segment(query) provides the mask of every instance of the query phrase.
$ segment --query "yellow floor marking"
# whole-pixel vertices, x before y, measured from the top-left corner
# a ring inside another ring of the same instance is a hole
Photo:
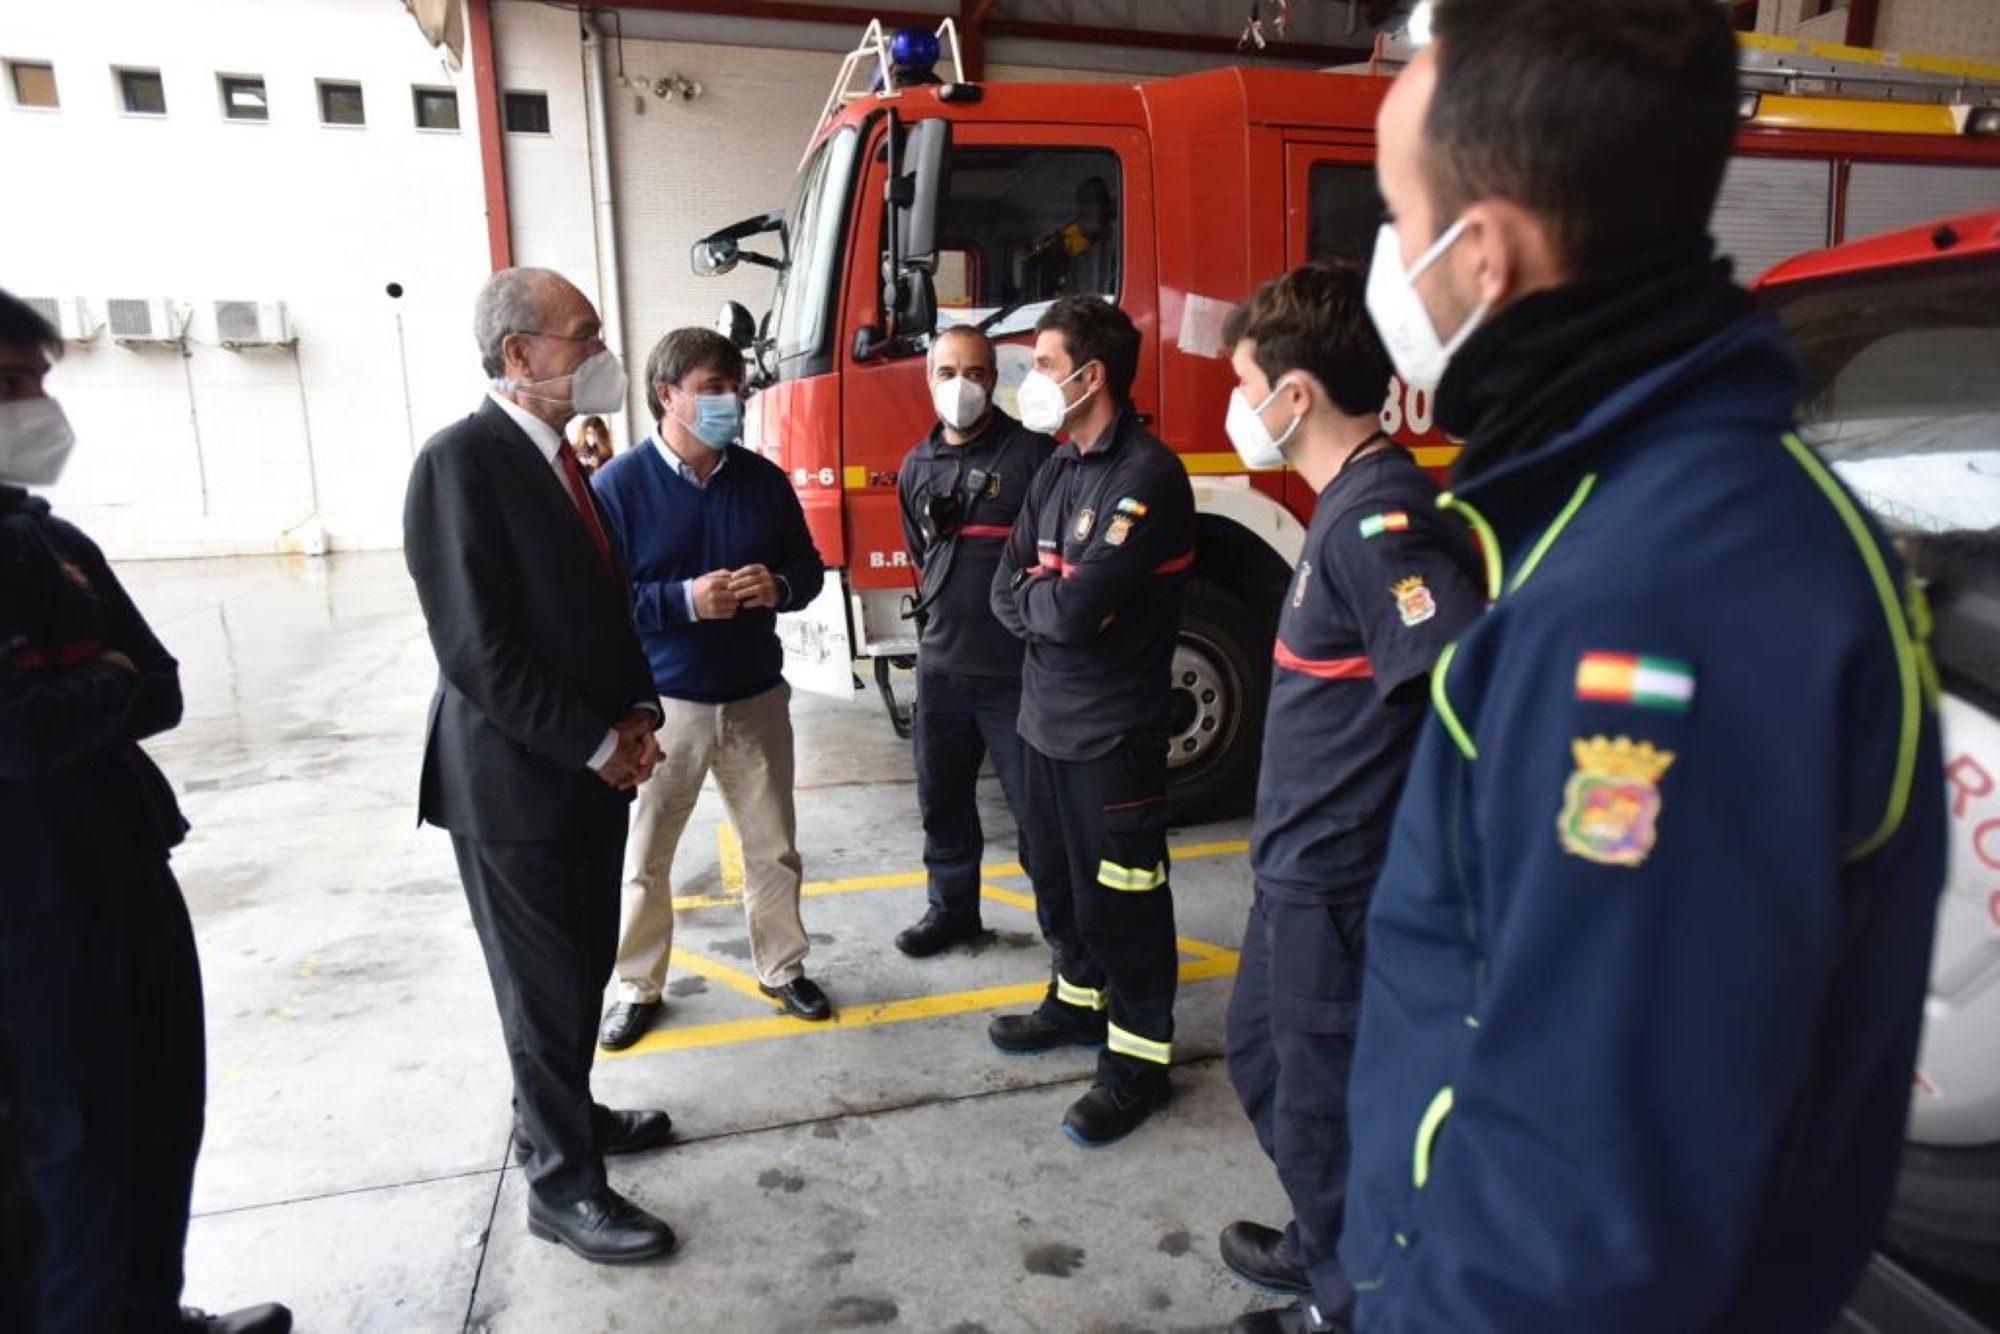
[[[838,880],[805,882],[801,892],[806,898],[869,890],[922,886],[928,879],[924,871],[852,877]],[[1172,848],[1171,853],[1174,860],[1191,860],[1248,852],[1248,840],[1229,840]],[[677,911],[734,905],[740,902],[740,895],[690,895],[676,897],[673,902]],[[986,864],[981,869],[982,875],[993,877],[1018,877],[1026,873],[1018,862]]]
[[[762,1004],[775,1004],[760,991],[759,982],[755,976],[676,944],[671,951],[670,970],[676,966],[684,971],[693,973],[719,983]]]
[[[717,825],[718,863],[720,878],[725,889],[733,897],[740,898],[744,892],[745,878],[743,850],[739,836],[729,821],[725,820]]]

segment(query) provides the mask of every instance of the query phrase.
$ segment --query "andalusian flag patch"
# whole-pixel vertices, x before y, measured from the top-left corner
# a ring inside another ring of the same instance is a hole
[[[1591,651],[1583,654],[1576,672],[1576,694],[1579,699],[1682,712],[1688,711],[1695,694],[1696,675],[1689,664],[1673,659],[1652,656]]]
[[[1366,517],[1360,521],[1359,530],[1361,536],[1364,540],[1373,538],[1385,532],[1398,532],[1408,530],[1410,523],[1407,512],[1393,511]]]

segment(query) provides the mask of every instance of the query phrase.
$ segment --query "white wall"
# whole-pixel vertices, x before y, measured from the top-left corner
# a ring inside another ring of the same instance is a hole
[[[339,547],[391,546],[400,540],[400,503],[412,442],[469,407],[479,387],[469,332],[470,299],[487,266],[471,89],[459,78],[462,133],[417,131],[410,88],[453,83],[401,9],[378,0],[332,0],[281,6],[246,0],[98,0],[89,7],[9,4],[0,9],[0,57],[54,60],[62,107],[49,113],[0,107],[0,145],[13,195],[0,213],[0,285],[24,297],[173,297],[197,308],[189,352],[98,345],[72,349],[51,382],[79,430],[80,451],[52,499],[118,556],[193,555],[276,550],[313,509],[306,440],[317,457],[321,518]],[[299,348],[237,353],[217,347],[210,312],[215,299],[284,300],[291,307]],[[144,119],[122,113],[110,68],[114,63],[162,69],[168,115]],[[216,72],[263,75],[271,101],[268,124],[223,119]],[[369,124],[359,129],[319,125],[315,77],[360,80]],[[407,351],[408,399],[396,325],[400,314]],[[406,286],[400,302],[384,294],[390,281]]]
[[[2000,60],[2000,0],[1881,0],[1873,46],[1885,50],[1980,60]],[[1758,28],[1760,32],[1838,42],[1845,38],[1847,13],[1844,7],[1814,20],[1802,20],[1804,0],[1764,0],[1759,9]]]

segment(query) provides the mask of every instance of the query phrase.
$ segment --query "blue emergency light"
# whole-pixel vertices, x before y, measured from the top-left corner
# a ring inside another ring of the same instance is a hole
[[[918,29],[897,29],[890,38],[889,54],[892,65],[899,71],[928,71],[934,67],[941,55],[939,39],[936,34]]]

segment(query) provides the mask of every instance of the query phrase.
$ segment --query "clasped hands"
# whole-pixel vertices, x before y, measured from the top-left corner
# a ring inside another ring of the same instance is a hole
[[[633,789],[650,777],[663,755],[655,735],[659,720],[649,709],[633,708],[614,727],[618,740],[612,755],[597,773],[607,785],[621,791]]]
[[[692,590],[697,619],[712,620],[732,618],[745,607],[777,609],[780,599],[780,587],[775,576],[765,565],[753,564],[737,570],[717,570],[695,579]]]

